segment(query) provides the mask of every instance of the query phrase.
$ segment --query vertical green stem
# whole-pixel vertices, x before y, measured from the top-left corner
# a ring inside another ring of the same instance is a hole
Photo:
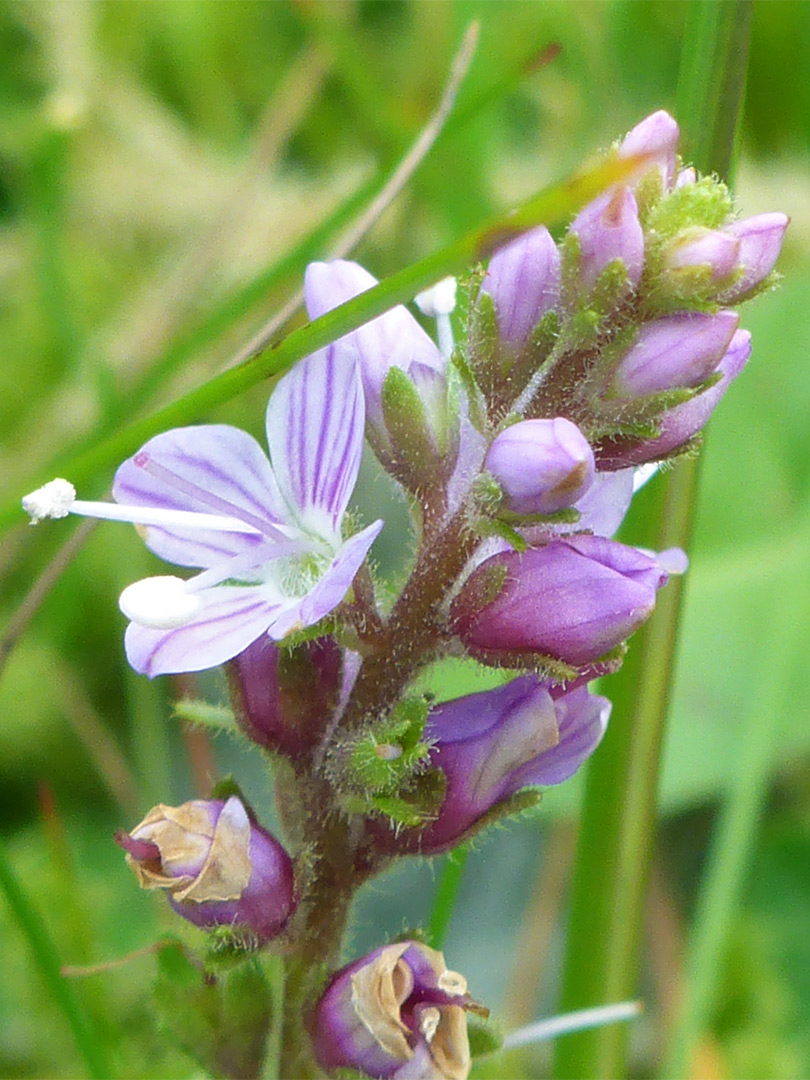
[[[578,853],[574,876],[563,979],[561,1012],[633,997],[638,979],[640,940],[654,832],[656,791],[663,734],[672,679],[682,592],[681,582],[673,580],[661,594],[655,616],[634,639],[622,671],[609,685],[615,709],[605,742],[588,767]],[[678,116],[683,128],[687,156],[702,170],[728,176],[733,160],[743,96],[752,8],[751,0],[693,0],[688,11],[680,82]],[[689,546],[697,495],[698,461],[687,461],[656,481],[656,489],[644,499],[649,502],[644,536],[635,528],[632,541],[651,547]],[[612,1078],[626,1075],[626,1030],[616,1026],[561,1038],[556,1046],[555,1069],[557,1077]]]

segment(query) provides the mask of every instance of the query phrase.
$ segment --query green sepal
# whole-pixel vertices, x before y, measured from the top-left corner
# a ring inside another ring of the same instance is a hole
[[[522,552],[528,549],[528,543],[522,535],[511,525],[500,517],[492,518],[481,518],[475,525],[475,532],[483,538],[497,536],[506,541],[515,551]]]
[[[217,1077],[260,1075],[271,1021],[270,994],[266,979],[254,960],[213,976],[179,944],[161,949],[158,955],[158,972],[153,997],[159,1020],[180,1046],[208,1072]]]
[[[376,795],[394,796],[428,758],[429,746],[422,738],[428,713],[429,705],[424,697],[406,699],[398,703],[390,715],[374,727],[374,730],[360,737],[350,748],[342,777],[352,790],[365,797]]]
[[[487,1056],[497,1053],[503,1045],[503,1034],[499,1026],[493,1021],[485,1021],[477,1017],[468,1014],[467,1026],[470,1054],[473,1059]]]
[[[471,828],[465,833],[464,840],[467,840],[507,817],[516,817],[535,809],[542,800],[542,791],[537,788],[525,788],[515,793],[501,802],[496,804],[477,820]]]
[[[455,349],[450,359],[450,368],[455,371],[466,393],[470,423],[481,433],[486,433],[488,426],[487,412],[482,393],[472,369],[461,350]]]
[[[383,415],[392,450],[391,472],[409,491],[416,492],[440,480],[443,475],[441,442],[447,442],[447,401],[444,402],[444,416],[436,431],[432,430],[424,404],[414,383],[400,367],[392,366],[385,377],[381,395]]]
[[[465,584],[462,592],[465,610],[479,612],[494,602],[500,594],[506,582],[508,575],[508,568],[501,563],[484,563],[471,577]]]
[[[523,514],[505,509],[499,513],[499,517],[502,522],[509,524],[514,523],[523,527],[538,526],[574,525],[579,521],[581,514],[574,506],[545,514],[536,513],[530,514]]]
[[[495,306],[492,296],[487,292],[479,291],[475,304],[471,309],[467,325],[467,353],[470,369],[484,386],[491,381],[491,369],[498,364],[499,339]]]
[[[211,704],[202,700],[189,698],[182,698],[174,703],[172,711],[175,718],[210,731],[215,734],[226,733],[232,735],[241,735],[234,713],[229,707]]]
[[[711,176],[701,178],[694,184],[685,184],[668,192],[650,212],[646,224],[645,241],[652,241],[653,245],[671,240],[685,229],[697,226],[709,229],[718,229],[727,224],[732,214],[733,204],[728,188],[722,182]]]

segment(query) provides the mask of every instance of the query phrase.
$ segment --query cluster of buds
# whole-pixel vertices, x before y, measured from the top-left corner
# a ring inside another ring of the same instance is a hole
[[[459,342],[452,340],[456,282],[447,279],[415,299],[424,316],[436,319],[438,345],[405,306],[397,306],[309,357],[277,382],[266,411],[267,453],[249,434],[222,424],[175,429],[150,440],[116,472],[112,503],[81,502],[67,480],[55,480],[22,500],[33,521],[79,513],[136,523],[149,549],[169,563],[199,569],[195,576],[161,575],[133,583],[120,596],[128,661],[149,677],[226,665],[237,722],[254,743],[293,762],[298,792],[283,798],[317,872],[331,857],[322,835],[339,820],[359,879],[398,855],[447,851],[499,816],[526,804],[527,793],[568,779],[597,747],[607,724],[611,703],[587,690],[587,681],[620,665],[626,641],[649,616],[669,575],[686,569],[683,552],[644,552],[613,540],[639,481],[638,469],[689,451],[751,351],[733,306],[768,286],[788,220],[776,212],[738,221],[725,185],[681,165],[676,121],[659,111],[632,130],[614,152],[639,163],[630,179],[603,192],[578,214],[559,243],[541,226],[507,243],[469,277]],[[335,975],[310,1015],[314,1049],[324,1069],[354,1068],[371,1077],[467,1077],[470,1068],[465,1011],[479,1009],[440,955],[412,941],[384,947]],[[174,910],[201,927],[233,927],[262,944],[284,932],[298,905],[293,861],[234,797],[155,809],[130,833],[117,835],[143,888],[167,890]],[[412,505],[417,547],[414,574],[390,610],[378,603],[368,555],[383,521],[357,528],[348,512],[365,439]],[[515,673],[504,686],[441,703],[408,695],[415,675],[437,657],[461,655]],[[318,317],[377,284],[356,262],[310,264],[304,281],[308,315]]]

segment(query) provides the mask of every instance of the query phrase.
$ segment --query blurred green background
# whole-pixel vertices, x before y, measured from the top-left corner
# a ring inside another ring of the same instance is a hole
[[[420,132],[438,100],[465,26],[480,18],[481,41],[451,117],[417,174],[354,253],[378,277],[399,269],[561,176],[658,107],[673,107],[686,5],[674,0],[411,2],[78,2],[0,3],[0,477],[8,500],[61,455],[176,397],[222,368],[298,288],[307,260],[324,255]],[[769,792],[720,976],[720,996],[693,1067],[695,1078],[810,1076],[810,495],[810,4],[774,0],[756,4],[737,193],[744,214],[783,209],[793,218],[781,263],[784,285],[744,309],[742,323],[754,333],[753,359],[710,427],[662,787],[663,819],[650,899],[643,990],[647,1009],[633,1036],[637,1075],[652,1075],[683,983],[681,966],[708,836],[727,787],[743,767],[738,733],[758,716],[770,770]],[[158,564],[125,525],[94,532],[9,652],[3,645],[0,687],[0,826],[14,869],[68,965],[103,964],[182,930],[159,899],[139,893],[110,835],[118,825],[132,825],[156,801],[176,803],[203,792],[211,771],[234,772],[269,820],[273,813],[261,762],[241,746],[186,731],[171,715],[171,701],[189,692],[221,701],[219,678],[144,680],[125,665],[116,593]],[[537,813],[476,843],[445,949],[449,962],[510,1026],[554,1011],[559,976],[560,926],[580,788],[576,782],[547,793]],[[84,1075],[70,1030],[37,971],[16,921],[5,911],[0,919],[0,1075],[11,1077]],[[155,957],[147,952],[114,969],[72,980],[83,1010],[109,1043],[116,1076],[176,1077],[202,1074],[149,1013]],[[438,866],[414,860],[368,888],[358,904],[351,948],[359,951],[426,919]],[[26,594],[76,525],[26,529],[21,519],[0,545],[0,618],[6,634]],[[261,433],[266,385],[207,416]],[[543,1076],[548,1063],[543,1049],[509,1061],[509,1075]],[[396,559],[402,509],[393,507],[380,558]],[[370,500],[392,497],[370,470]],[[82,495],[103,495],[112,477],[106,472]],[[438,674],[438,691],[453,694],[458,676]],[[537,65],[550,43],[561,46],[555,60]]]

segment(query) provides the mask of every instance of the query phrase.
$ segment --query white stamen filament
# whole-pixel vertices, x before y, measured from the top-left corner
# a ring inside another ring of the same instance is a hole
[[[432,1041],[438,1028],[441,1017],[440,1010],[434,1006],[424,1009],[419,1024],[420,1031],[429,1045]]]
[[[457,280],[451,276],[443,279],[431,287],[419,293],[415,298],[415,302],[424,315],[436,318],[437,334],[439,350],[446,359],[452,355],[454,345],[453,333],[450,315],[456,307]]]
[[[141,626],[153,629],[175,629],[188,623],[198,614],[202,606],[198,596],[188,590],[188,582],[171,575],[149,577],[135,582],[123,590],[119,598],[119,608],[131,621]]]
[[[259,530],[234,517],[191,511],[176,510],[163,508],[81,500],[75,500],[69,512],[86,516],[141,525],[160,527],[174,527],[215,530],[220,532],[259,535]]]
[[[80,500],[76,499],[75,487],[68,481],[58,477],[22,498],[22,507],[31,517],[33,525],[47,518],[62,518],[71,513],[87,517],[158,527],[176,527],[255,535],[261,535],[261,530],[236,517],[231,516],[155,507],[130,505],[107,502]],[[274,535],[280,531],[277,526],[272,526]]]
[[[579,1010],[534,1023],[507,1034],[504,1039],[501,1050],[511,1049],[551,1039],[570,1032],[586,1030],[632,1019],[641,1014],[644,1005],[639,1001],[628,1001],[605,1006]]]

